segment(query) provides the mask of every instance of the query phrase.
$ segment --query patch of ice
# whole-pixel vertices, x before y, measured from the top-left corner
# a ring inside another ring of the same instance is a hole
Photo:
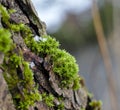
[[[47,38],[42,38],[43,43],[44,42],[47,41]]]
[[[36,35],[34,38],[35,41],[39,41],[40,39],[40,37]]]
[[[30,66],[32,69],[35,65],[34,62],[30,62]]]
[[[47,38],[43,38],[36,35],[34,38],[34,40],[38,42],[38,41],[42,41],[43,42],[47,41]]]

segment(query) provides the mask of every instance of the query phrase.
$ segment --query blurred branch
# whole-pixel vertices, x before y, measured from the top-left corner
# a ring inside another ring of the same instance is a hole
[[[99,11],[97,4],[95,0],[93,0],[92,12],[94,25],[97,36],[98,42],[100,48],[101,54],[103,58],[104,64],[106,70],[106,74],[108,83],[109,92],[110,96],[110,100],[111,102],[110,101],[111,109],[114,110],[118,110],[118,106],[117,102],[116,91],[114,80],[112,72],[112,64],[108,49],[107,44],[103,30],[101,21]]]

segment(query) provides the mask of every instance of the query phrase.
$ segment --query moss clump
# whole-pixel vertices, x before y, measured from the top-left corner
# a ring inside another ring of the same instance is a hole
[[[43,93],[42,96],[42,102],[43,100],[48,107],[53,107],[54,105],[53,100],[54,102],[54,96],[51,94],[47,95],[49,94]]]
[[[2,18],[3,22],[7,24],[10,18],[10,16],[7,10],[4,6],[0,4],[0,13],[2,16]]]
[[[80,110],[85,110],[85,108],[81,108]]]
[[[51,37],[46,35],[47,36],[38,37],[37,39],[39,40],[35,41],[35,39],[31,37],[33,36],[27,37],[25,38],[25,42],[30,49],[31,47],[31,50],[35,52],[41,56],[42,54],[42,56],[49,55],[51,56],[51,59],[53,63],[53,71],[60,76],[61,80],[62,80],[61,83],[62,87],[73,87],[73,89],[78,89],[80,86],[80,78],[78,74],[79,69],[78,68],[78,64],[77,66],[76,61],[74,57],[64,50],[59,49],[59,42],[55,39]]]
[[[57,107],[57,110],[64,110],[65,109],[64,104],[62,101]]]
[[[17,108],[21,110],[28,110],[30,106],[34,106],[34,105],[36,101],[40,101],[41,100],[41,96],[37,90],[38,89],[32,89],[32,91],[29,91],[29,90],[25,88],[24,90],[23,88],[23,92],[24,96],[22,100],[22,98],[19,97],[21,97],[20,94],[16,95],[15,99],[16,98],[17,99],[21,99],[19,103],[19,105],[16,101],[16,105],[17,103],[18,105]]]
[[[17,11],[14,9],[8,9],[8,13],[11,14],[15,13]]]
[[[5,53],[10,50],[12,41],[11,38],[11,33],[7,30],[3,28],[1,28],[0,31],[0,51],[4,53]]]
[[[10,14],[14,13],[15,11],[16,10],[12,9],[7,10],[4,6],[0,4],[0,15],[1,13],[2,17],[1,16],[3,23],[7,26],[5,27],[12,31],[17,32],[21,31],[22,30],[26,30],[27,32],[27,27],[22,23],[16,24],[10,23]]]
[[[46,55],[50,55],[52,57],[53,63],[53,71],[61,77],[62,81],[62,85],[65,87],[70,87],[70,84],[74,89],[78,89],[80,86],[79,82],[80,80],[79,76],[78,75],[78,65],[77,65],[75,60],[73,56],[72,56],[64,50],[61,50],[57,47],[59,47],[59,42],[55,41],[57,40],[49,36],[45,36],[39,37],[39,41],[35,41],[32,34],[31,30],[28,27],[21,23],[19,24],[12,24],[9,22],[10,16],[8,11],[1,5],[0,6],[0,12],[2,16],[3,20],[3,21],[9,29],[15,32],[22,31],[24,33],[25,39],[24,39],[27,46],[33,51],[37,54],[44,56]]]
[[[24,61],[22,57],[15,54],[11,55],[10,54],[10,58],[8,57],[7,59],[9,63],[10,64],[6,65],[4,64],[5,69],[6,67],[6,73],[8,73],[4,75],[7,82],[10,90],[12,94],[12,96],[14,100],[14,102],[17,108],[21,110],[28,110],[29,107],[35,105],[33,104],[37,101],[40,101],[41,100],[41,96],[38,91],[38,90],[35,86],[33,73],[29,66],[29,63],[25,61]],[[22,68],[23,66],[23,73],[20,74],[23,74],[23,79],[20,78],[17,74],[17,70],[21,64]]]
[[[30,48],[31,48],[31,50],[37,53],[39,53],[39,55],[43,55],[50,54],[48,55],[54,54],[56,50],[59,46],[59,42],[55,41],[57,40],[49,36],[47,36],[39,37],[39,40],[37,41],[36,42],[34,38],[32,38],[32,36],[28,37],[26,37],[25,40],[26,45]]]
[[[14,65],[15,65],[17,69],[18,67],[21,63],[22,62],[22,58],[21,57],[16,55],[17,54],[14,54],[10,56],[10,60],[13,64]]]
[[[41,100],[41,96],[38,91],[36,87],[35,89],[35,86],[33,74],[30,68],[29,67],[29,63],[25,61],[24,61],[23,57],[19,56],[18,55],[9,53],[5,58],[7,60],[8,64],[3,63],[5,64],[2,65],[6,68],[4,76],[8,84],[9,88],[10,92],[11,91],[16,107],[17,108],[21,110],[28,110],[29,107],[34,105],[35,102]],[[4,52],[5,53],[10,50],[12,39],[11,41],[10,35],[11,37],[10,31],[14,32],[25,31],[25,35],[26,34],[30,33],[30,29],[28,30],[27,30],[28,28],[23,24],[22,23],[18,24],[14,24],[10,23],[10,14],[16,11],[14,10],[10,10],[8,11],[5,7],[0,4],[0,13],[2,16],[2,21],[7,29],[1,28],[0,31],[0,51]],[[17,73],[17,69],[21,66],[22,66],[24,70],[23,71],[22,75],[23,79],[20,78]]]
[[[7,11],[5,7],[1,5],[0,6],[0,13],[2,16],[2,20],[5,25],[5,27],[8,29],[1,29],[0,31],[5,37],[3,38],[6,38],[5,42],[1,43],[0,46],[1,47],[3,47],[4,45],[2,44],[5,44],[6,48],[5,49],[1,48],[0,47],[0,51],[5,52],[6,52],[10,49],[10,45],[11,41],[10,36],[11,36],[10,31],[14,32],[18,32],[21,31],[21,33],[24,33],[24,39],[27,46],[31,48],[31,50],[35,52],[37,54],[44,57],[47,55],[50,55],[53,63],[53,69],[54,73],[58,74],[62,80],[61,83],[63,87],[73,87],[74,89],[78,89],[80,86],[80,82],[79,84],[80,79],[78,75],[78,66],[73,56],[72,56],[64,50],[60,50],[59,47],[59,42],[55,41],[57,40],[47,35],[45,36],[39,37],[39,40],[37,41],[34,40],[31,30],[27,26],[21,23],[19,24],[14,24],[10,23],[10,13],[15,12],[13,11]],[[35,102],[40,100],[41,98],[41,96],[38,91],[35,87],[34,79],[33,74],[29,66],[28,62],[24,61],[23,57],[19,56],[15,54],[8,54],[10,55],[10,59],[9,56],[5,56],[8,60],[9,64],[5,65],[6,66],[6,71],[5,78],[7,82],[17,108],[21,110],[26,110],[31,106],[33,106]],[[47,97],[47,94],[42,94],[42,98],[44,102],[49,106],[47,107],[53,107],[54,105],[53,100],[54,102],[54,98],[53,95],[49,94]],[[18,76],[17,71],[22,65],[23,69],[22,76],[23,79],[22,79]],[[63,104],[60,104],[58,108],[58,109],[62,109],[63,108]],[[6,30],[6,35],[4,32],[3,34],[3,30],[5,32]],[[9,45],[6,44],[6,40],[7,42]],[[2,36],[0,39],[2,38],[3,40]]]
[[[24,61],[23,64],[24,70],[23,74],[24,72],[24,80],[25,78],[24,83],[25,83],[30,87],[32,87],[34,85],[34,81],[32,80],[34,80],[33,73],[29,66],[29,63]]]
[[[93,108],[93,110],[101,110],[102,102],[100,101],[93,100],[93,101],[89,103],[89,106]]]
[[[57,49],[55,54],[53,56],[53,71],[59,75],[62,79],[62,82],[61,82],[63,86],[68,86],[69,88],[69,84],[70,86],[71,84],[74,89],[78,89],[80,86],[80,79],[78,75],[78,69],[79,71],[78,66],[76,63],[76,62],[75,58],[68,53],[64,50]]]
[[[5,69],[5,70],[4,74],[3,74],[6,81],[8,85],[10,91],[11,91],[16,88],[17,88],[17,84],[21,83],[20,82],[20,81],[17,75],[16,70],[14,66],[15,65],[9,65],[3,64],[3,66]],[[15,92],[14,96],[16,94]],[[9,67],[8,68],[8,66],[9,66]]]

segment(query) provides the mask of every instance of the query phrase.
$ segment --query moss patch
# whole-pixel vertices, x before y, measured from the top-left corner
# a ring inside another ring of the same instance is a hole
[[[4,53],[8,52],[10,50],[12,42],[11,38],[11,34],[7,29],[1,28],[0,31],[0,51]]]
[[[9,90],[11,91],[13,99],[17,109],[24,110],[28,110],[29,107],[34,105],[36,101],[40,101],[41,100],[41,96],[38,91],[38,90],[35,85],[33,73],[31,69],[29,67],[29,63],[25,61],[24,62],[23,56],[20,56],[15,53],[13,55],[13,52],[6,53],[6,52],[10,51],[14,51],[12,50],[11,49],[11,45],[13,45],[12,39],[10,38],[11,36],[11,31],[14,32],[19,32],[20,30],[24,30],[23,31],[27,29],[24,24],[13,24],[9,22],[10,17],[9,13],[13,13],[14,11],[11,10],[7,11],[7,9],[3,6],[0,3],[0,13],[2,16],[2,21],[5,25],[6,29],[5,28],[1,28],[0,31],[0,51],[7,54],[5,54],[5,61],[3,65],[3,66],[5,69],[4,77],[5,77],[7,84],[8,82]],[[23,67],[22,73],[17,72],[20,67]],[[18,74],[21,74],[22,76],[22,78],[20,78]],[[27,30],[26,32],[28,32]]]
[[[48,107],[53,107],[54,105],[53,100],[54,102],[54,96],[52,94],[48,94],[44,93],[42,95],[42,102],[43,100]]]
[[[94,100],[88,104],[90,105],[89,106],[94,110],[101,110],[102,103],[103,102]]]
[[[51,37],[46,35],[46,36],[39,37],[39,40],[37,41],[34,39],[31,31],[28,27],[21,23],[19,24],[11,24],[9,21],[10,17],[8,12],[1,4],[0,7],[0,11],[2,15],[3,21],[7,26],[9,29],[15,32],[22,31],[24,34],[25,39],[24,39],[27,46],[33,51],[37,54],[44,57],[46,55],[50,55],[52,59],[53,63],[53,71],[60,76],[61,80],[62,80],[61,85],[64,87],[73,87],[73,89],[78,89],[80,86],[80,78],[78,74],[78,66],[74,57],[64,50],[59,49],[59,42],[55,39]]]
[[[29,27],[21,23],[19,24],[14,24],[10,23],[10,13],[12,13],[15,11],[8,11],[4,6],[0,5],[0,13],[2,16],[2,21],[5,25],[6,29],[4,28],[0,29],[0,51],[4,52],[4,53],[8,52],[11,48],[12,43],[12,39],[10,38],[11,34],[10,32],[19,32],[23,33],[23,35],[26,45],[33,51],[38,55],[44,57],[47,55],[50,55],[52,60],[53,68],[52,68],[55,74],[59,75],[61,79],[61,83],[62,87],[77,89],[80,87],[80,78],[78,74],[79,68],[78,70],[78,66],[74,57],[64,50],[59,49],[59,42],[55,39],[47,35],[40,37],[38,35],[39,40],[37,42],[33,37],[33,35]],[[13,97],[15,105],[16,105],[17,109],[23,110],[27,110],[30,106],[33,106],[36,101],[40,101],[41,100],[41,96],[38,91],[38,90],[35,85],[34,80],[33,73],[31,69],[29,67],[29,63],[25,61],[24,62],[23,56],[19,56],[18,54],[11,52],[5,55],[5,63],[3,64],[5,68],[5,74],[4,76],[8,84],[8,85]],[[48,106],[49,107],[53,107],[54,105],[53,103],[54,99],[53,95],[49,94],[47,97],[46,93],[42,95],[42,99]],[[20,78],[17,71],[22,68],[23,69],[21,75],[22,75]],[[62,103],[58,106],[58,110],[63,109],[63,105]]]
[[[9,56],[11,57],[7,59],[9,63],[10,64],[5,65],[4,63],[4,67],[6,68],[5,75],[4,75],[9,87],[10,92],[11,91],[14,101],[15,104],[18,109],[22,110],[26,110],[31,106],[33,106],[36,101],[40,101],[41,100],[41,96],[38,91],[38,90],[35,86],[34,80],[33,73],[29,67],[29,63],[23,60],[22,57],[19,56],[15,54]],[[23,75],[23,79],[20,78],[17,74],[17,70],[21,64],[22,67],[23,65],[23,73],[20,73]]]
[[[78,68],[78,64],[77,66],[76,61],[74,57],[64,50],[59,49],[59,43],[56,39],[46,35],[44,36],[36,38],[39,40],[35,41],[35,40],[32,36],[28,37],[25,38],[25,42],[30,49],[31,47],[31,50],[35,52],[41,56],[50,55],[51,57],[51,59],[53,63],[53,69],[54,73],[58,74],[60,77],[62,81],[61,82],[62,87],[73,87],[73,89],[78,89],[80,86],[80,78],[78,74],[79,69]]]
[[[0,4],[0,14],[2,15],[2,19],[5,24],[8,23],[8,22],[10,18],[10,16],[7,10],[4,6]]]

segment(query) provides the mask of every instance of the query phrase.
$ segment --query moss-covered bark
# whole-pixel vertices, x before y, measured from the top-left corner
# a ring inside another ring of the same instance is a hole
[[[5,110],[15,110],[13,109],[20,110],[100,110],[100,102],[92,101],[91,97],[89,96],[87,91],[83,82],[83,78],[78,75],[78,68],[76,63],[74,57],[65,51],[59,49],[59,45],[57,41],[51,37],[46,34],[45,27],[45,23],[40,21],[34,8],[30,0],[0,0],[0,21],[1,26],[0,31],[0,58],[1,56],[0,64],[1,64],[0,68],[1,72],[0,73],[1,77],[5,76],[4,77],[7,86],[3,89],[10,91],[9,95],[12,96],[9,102],[15,102],[8,105],[14,108],[9,109],[7,103],[0,105],[1,108]],[[0,93],[1,98],[4,94]],[[4,93],[5,97],[7,94]],[[1,100],[4,102],[4,99]]]

